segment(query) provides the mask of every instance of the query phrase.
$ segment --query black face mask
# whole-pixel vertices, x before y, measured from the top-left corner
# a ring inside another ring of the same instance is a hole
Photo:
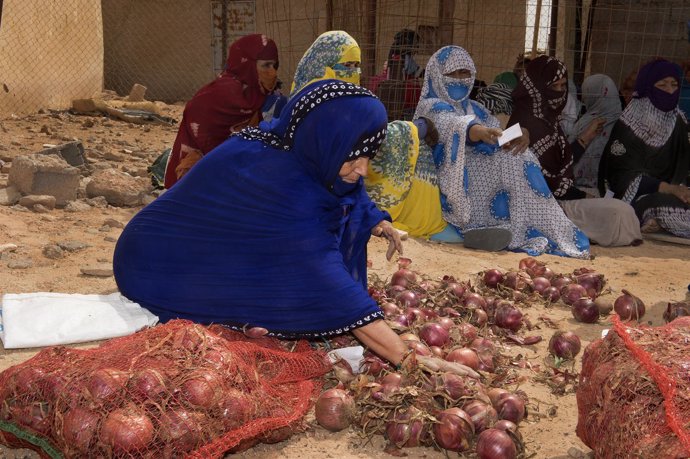
[[[652,87],[651,92],[649,98],[653,105],[658,109],[664,112],[668,112],[672,110],[677,106],[679,99],[680,94],[680,90],[678,89],[674,92],[669,94],[669,93],[656,87]]]

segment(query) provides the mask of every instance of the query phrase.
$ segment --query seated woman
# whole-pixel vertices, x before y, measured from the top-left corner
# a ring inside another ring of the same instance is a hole
[[[200,89],[186,105],[177,135],[165,169],[164,187],[169,188],[185,175],[198,160],[228,138],[232,134],[249,125],[255,126],[259,123],[262,107],[276,87],[277,81],[278,55],[276,44],[264,35],[255,34],[245,36],[237,40],[230,46],[225,70],[218,78]]]
[[[619,200],[596,197],[577,188],[574,183],[573,165],[579,160],[588,145],[601,129],[601,122],[592,122],[572,145],[568,143],[559,123],[559,116],[565,105],[567,97],[567,72],[564,64],[554,57],[541,56],[531,61],[527,67],[526,72],[513,94],[514,105],[509,124],[519,123],[530,131],[530,145],[536,155],[549,188],[562,207],[569,219],[576,225],[592,240],[603,246],[615,246],[628,245],[641,239],[639,225],[633,209],[627,204]]]
[[[377,155],[370,163],[369,173],[365,182],[368,193],[377,206],[390,214],[394,226],[414,237],[428,238],[443,231],[447,225],[441,214],[439,195],[431,157],[421,155],[419,150],[420,138],[425,138],[428,130],[433,135],[433,129],[428,129],[424,121],[411,122],[393,121],[388,124],[386,138]],[[361,53],[358,43],[348,33],[341,31],[329,31],[319,36],[305,53],[297,65],[293,87],[293,95],[311,82],[327,78],[334,78],[356,84],[360,83],[360,69]]]
[[[589,126],[594,122],[603,122],[601,130],[588,144],[581,158],[574,165],[575,186],[585,189],[596,189],[598,185],[598,168],[604,148],[610,137],[613,127],[618,120],[622,112],[621,103],[616,85],[611,78],[603,74],[596,74],[585,78],[582,87],[582,100],[587,112],[575,123],[573,134],[567,138],[570,143],[574,142],[578,137],[586,138]]]
[[[462,47],[446,46],[435,53],[427,64],[422,95],[415,117],[429,117],[437,127],[441,141],[434,149],[433,156],[437,166],[443,214],[446,220],[463,232],[471,229],[492,227],[508,229],[512,235],[508,248],[515,250],[522,250],[534,255],[548,253],[583,258],[589,257],[589,242],[584,234],[569,221],[549,190],[536,159],[530,151],[525,151],[529,133],[523,132],[522,143],[501,150],[496,142],[501,132],[498,121],[480,104],[468,98],[473,85],[476,69],[470,56]]]
[[[345,82],[328,80],[312,84],[292,97],[279,120],[241,131],[208,154],[174,187],[139,212],[125,228],[116,245],[113,264],[116,282],[122,294],[158,315],[163,322],[176,318],[240,328],[245,326],[266,328],[276,337],[328,337],[350,331],[374,352],[394,363],[399,363],[408,348],[383,320],[383,314],[366,289],[366,244],[372,234],[388,238],[395,249],[402,251],[400,239],[385,213],[377,209],[364,191],[362,177],[385,135],[386,115],[383,105],[367,90]]]
[[[687,187],[686,181],[690,164],[690,143],[688,137],[688,124],[678,107],[681,74],[678,66],[666,60],[657,60],[643,66],[638,74],[633,97],[613,129],[602,158],[599,171],[599,185],[601,191],[608,185],[617,198],[632,204],[642,225],[643,233],[663,229],[679,237],[690,238],[690,191]]]

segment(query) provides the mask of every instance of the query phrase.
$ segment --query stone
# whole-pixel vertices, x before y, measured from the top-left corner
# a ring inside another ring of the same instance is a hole
[[[134,178],[130,175],[114,169],[108,169],[97,172],[93,175],[91,180],[86,187],[86,192],[88,197],[103,196],[108,203],[114,206],[137,206],[141,204],[142,198],[149,190],[151,186],[146,180]]]
[[[112,227],[111,227],[107,225],[103,225],[103,226],[99,228],[99,232],[108,232],[112,230]]]
[[[31,208],[32,211],[36,213],[48,213],[52,210],[48,208],[39,203],[40,204],[34,204]]]
[[[62,207],[69,201],[76,199],[80,178],[79,169],[71,166],[61,157],[50,155],[33,154],[35,155],[19,156],[14,159],[7,183],[14,186],[21,193],[27,195],[50,195],[56,198],[55,206]]]
[[[111,265],[105,264],[101,264],[97,265],[93,265],[85,266],[80,268],[81,273],[87,276],[102,277],[109,277],[113,276],[113,270]]]
[[[137,83],[135,83],[132,87],[128,96],[128,101],[135,102],[139,101],[143,101],[147,87]]]
[[[90,205],[86,203],[81,201],[76,200],[74,201],[69,201],[64,208],[64,211],[69,212],[78,212],[87,211],[91,209]]]
[[[27,269],[33,266],[33,264],[32,260],[28,259],[20,259],[16,260],[12,260],[7,264],[8,268],[13,269]]]
[[[7,252],[14,252],[18,247],[16,244],[8,243],[4,244],[0,244],[0,254]]]
[[[57,241],[57,245],[62,249],[69,252],[75,252],[86,249],[91,246],[86,243],[80,241],[72,240],[67,241]]]
[[[109,218],[104,221],[104,224],[113,228],[124,228],[124,224],[121,222],[117,220],[112,218]]]
[[[85,160],[84,147],[80,141],[73,141],[59,145],[50,147],[37,153],[39,154],[52,155],[57,155],[66,161],[69,165],[77,167],[81,166],[85,164]]]
[[[18,202],[18,204],[31,209],[36,205],[40,205],[47,209],[51,210],[55,208],[56,198],[50,195],[30,195],[21,197]]]
[[[2,167],[0,168],[0,172],[4,174],[9,174],[9,173],[11,169],[11,163],[3,163]]]
[[[105,197],[101,196],[97,196],[97,197],[86,199],[86,203],[94,207],[99,208],[106,208],[108,204],[108,203]]]
[[[64,253],[62,249],[57,245],[55,244],[49,244],[43,248],[42,252],[45,257],[51,259],[59,259],[63,257]]]
[[[104,236],[104,241],[108,242],[112,242],[113,243],[117,242],[117,238],[110,236],[106,236],[105,238]]]
[[[103,158],[107,160],[117,162],[121,162],[124,160],[124,156],[114,152],[110,151],[107,152],[103,154]]]
[[[21,193],[17,189],[16,187],[12,186],[8,186],[8,187],[0,189],[0,205],[9,206],[13,206],[18,202],[21,197]]]

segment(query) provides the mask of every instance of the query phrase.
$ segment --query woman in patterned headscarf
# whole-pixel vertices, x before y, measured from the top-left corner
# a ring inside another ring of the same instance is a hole
[[[381,103],[367,90],[348,83],[330,80],[311,84],[289,101],[281,118],[256,128],[246,128],[201,159],[185,178],[131,219],[117,242],[113,263],[115,278],[122,294],[158,315],[163,322],[179,317],[205,324],[214,323],[236,328],[261,326],[277,337],[329,337],[350,331],[376,353],[398,365],[408,348],[385,323],[382,312],[366,290],[366,245],[372,234],[389,238],[395,249],[401,250],[400,240],[385,214],[376,208],[363,189],[362,176],[366,174],[368,159],[374,156],[385,135],[386,113]]]
[[[656,60],[645,65],[640,69],[636,82],[634,96],[613,128],[609,141],[604,150],[599,172],[599,184],[601,191],[608,185],[617,198],[632,204],[643,226],[643,232],[652,232],[663,229],[677,236],[690,238],[690,192],[687,187],[687,179],[690,166],[690,141],[688,137],[688,122],[678,107],[680,90],[681,72],[677,65],[665,60]]]
[[[438,172],[444,218],[462,232],[472,229],[492,227],[507,230],[513,235],[508,247],[515,250],[522,250],[534,255],[548,253],[583,258],[589,257],[589,242],[584,234],[569,221],[554,199],[545,181],[536,158],[526,149],[527,137],[523,132],[522,143],[502,149],[497,144],[499,122],[480,104],[469,99],[476,72],[474,63],[466,50],[457,46],[447,46],[436,52],[430,59],[426,68],[424,85],[416,116],[429,117],[437,126],[440,140],[433,153]]]
[[[270,93],[275,89],[277,83],[278,51],[274,41],[261,34],[251,34],[238,39],[230,46],[225,70],[218,78],[200,89],[186,105],[180,127],[167,163],[164,182],[165,188],[169,188],[185,175],[198,160],[228,138],[232,134],[249,125],[256,126],[260,120],[261,109]]]
[[[600,119],[605,120],[601,132],[591,140],[581,158],[574,165],[575,186],[592,189],[597,187],[599,163],[605,146],[610,137],[611,131],[622,112],[621,103],[616,85],[611,78],[603,74],[596,74],[585,78],[582,87],[582,101],[587,111],[575,124],[572,135],[567,139],[571,143],[584,134],[591,124]]]
[[[376,205],[391,215],[395,227],[408,233],[414,237],[428,238],[443,231],[447,225],[441,214],[439,197],[434,168],[430,155],[424,156],[419,154],[420,139],[427,137],[430,143],[433,130],[428,130],[424,119],[415,122],[395,121],[388,123],[386,138],[377,155],[370,163],[369,173],[365,181],[367,190]],[[360,66],[361,55],[359,46],[354,38],[342,31],[330,31],[319,36],[305,53],[298,64],[294,78],[293,93],[308,83],[329,77],[358,84],[360,83]]]
[[[641,236],[634,211],[629,205],[618,200],[599,198],[576,187],[574,181],[573,165],[582,155],[588,145],[601,129],[601,122],[592,123],[577,139],[573,144],[569,144],[559,123],[559,116],[567,100],[567,72],[564,64],[554,57],[541,56],[531,61],[513,94],[514,108],[509,123],[518,123],[530,131],[530,145],[537,157],[549,188],[562,207],[568,217],[591,239],[604,246],[628,245],[640,240]]]

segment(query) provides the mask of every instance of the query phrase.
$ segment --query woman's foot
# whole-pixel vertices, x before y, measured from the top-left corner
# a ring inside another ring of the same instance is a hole
[[[510,243],[513,234],[508,230],[503,228],[488,227],[490,228],[481,228],[469,230],[463,233],[464,241],[464,246],[467,248],[494,252],[506,249]]]

